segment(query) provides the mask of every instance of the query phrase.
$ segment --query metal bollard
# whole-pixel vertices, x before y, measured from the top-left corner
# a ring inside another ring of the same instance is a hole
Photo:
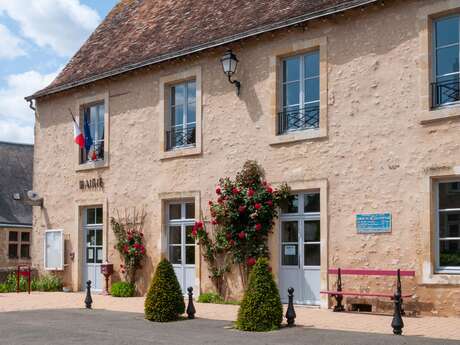
[[[286,317],[287,321],[288,327],[292,327],[295,326],[295,321],[296,315],[293,304],[294,290],[294,288],[290,287],[288,290],[288,306],[285,317]]]
[[[93,301],[91,295],[91,282],[89,279],[86,283],[87,287],[87,291],[85,300],[85,304],[87,309],[91,309],[92,307],[92,303]]]
[[[193,302],[193,289],[192,287],[188,287],[187,292],[188,290],[188,298],[189,296],[188,304],[186,312],[188,316],[188,319],[194,319],[196,311]]]
[[[404,324],[401,313],[401,304],[402,300],[401,298],[401,294],[397,291],[394,296],[394,312],[393,319],[391,325],[393,329],[393,333],[396,335],[402,335],[402,329],[404,328]]]

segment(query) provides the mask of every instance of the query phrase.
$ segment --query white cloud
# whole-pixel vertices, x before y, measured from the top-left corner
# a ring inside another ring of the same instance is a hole
[[[26,55],[26,53],[22,48],[24,41],[18,37],[13,34],[6,26],[0,24],[0,58],[11,59],[21,56]]]
[[[33,142],[34,114],[23,97],[30,95],[34,92],[48,85],[56,76],[58,71],[48,74],[42,74],[36,71],[29,71],[25,73],[10,75],[5,78],[6,82],[6,87],[0,89],[0,140],[19,142]]]
[[[19,23],[21,34],[31,40],[40,47],[50,47],[61,56],[70,56],[78,49],[100,21],[98,13],[93,9],[85,5],[80,3],[80,0],[42,0],[38,1],[22,0],[0,0],[0,11],[4,12],[11,18]]]

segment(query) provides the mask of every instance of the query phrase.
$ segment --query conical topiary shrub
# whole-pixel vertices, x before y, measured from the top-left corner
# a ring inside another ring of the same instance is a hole
[[[162,322],[166,322],[178,320],[180,315],[184,313],[185,309],[185,304],[181,289],[173,268],[167,259],[163,259],[157,266],[156,270],[146,297],[144,308],[145,314],[145,318],[151,321]]]
[[[236,323],[236,327],[241,330],[248,331],[268,331],[280,328],[282,321],[282,315],[283,311],[281,302],[279,292],[268,264],[268,260],[264,258],[259,258],[253,267],[249,277],[249,283],[238,312],[238,318]]]

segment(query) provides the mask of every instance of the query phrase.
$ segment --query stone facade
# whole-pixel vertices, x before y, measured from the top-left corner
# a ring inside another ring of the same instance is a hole
[[[441,178],[460,177],[460,150],[458,138],[460,107],[431,111],[429,107],[430,43],[431,16],[460,10],[458,0],[387,1],[386,2],[293,27],[245,39],[230,46],[241,61],[236,77],[242,84],[240,98],[223,74],[219,59],[227,47],[220,47],[125,74],[37,100],[38,118],[35,131],[34,188],[44,199],[44,209],[35,208],[33,220],[33,263],[43,269],[43,235],[45,229],[64,229],[65,239],[65,268],[62,273],[66,284],[79,291],[82,287],[82,207],[99,205],[103,207],[104,229],[104,258],[114,263],[117,271],[119,262],[109,221],[117,209],[143,206],[147,214],[145,229],[148,256],[138,280],[141,293],[145,292],[155,266],[162,255],[167,255],[165,241],[165,201],[183,198],[195,200],[196,212],[209,218],[207,201],[214,198],[215,185],[220,177],[234,175],[247,159],[255,159],[265,168],[267,180],[276,183],[286,181],[297,191],[320,191],[321,198],[321,289],[332,288],[336,278],[327,276],[327,267],[398,268],[416,270],[416,278],[403,278],[404,292],[413,292],[418,311],[443,315],[460,315],[460,274],[434,274],[434,183]],[[312,49],[320,48],[320,129],[312,133],[277,136],[274,129],[280,101],[280,58]],[[165,84],[191,76],[197,79],[198,135],[197,148],[164,154]],[[105,163],[81,167],[78,163],[78,149],[72,140],[72,122],[68,109],[80,113],[82,104],[105,100],[106,130]],[[357,213],[392,213],[392,230],[390,234],[368,235],[357,234],[355,220]],[[345,277],[346,289],[388,291],[394,288],[394,279]],[[212,288],[205,265],[197,259],[195,288],[204,293]],[[270,240],[272,265],[276,276],[279,270],[279,224]],[[78,181],[101,177],[105,183],[101,190],[80,190]],[[237,297],[242,292],[237,278],[230,280],[231,295]],[[328,298],[322,296],[322,307],[328,306]]]

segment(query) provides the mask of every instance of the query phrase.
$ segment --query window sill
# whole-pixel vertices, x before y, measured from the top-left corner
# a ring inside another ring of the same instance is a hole
[[[448,105],[434,108],[426,112],[420,121],[420,124],[424,125],[442,121],[456,120],[460,118],[460,103]]]
[[[101,161],[89,162],[77,165],[76,170],[77,172],[80,171],[94,170],[95,169],[108,168],[108,161],[109,160],[105,159]]]
[[[160,153],[160,160],[164,160],[183,157],[196,155],[200,155],[202,153],[201,148],[202,147],[194,146],[193,147],[189,147],[177,148],[169,151],[165,151]]]
[[[269,144],[273,146],[276,145],[280,145],[284,144],[297,142],[302,141],[323,139],[327,138],[327,132],[323,127],[318,129],[314,129],[306,130],[302,131],[292,132],[285,134],[275,136]]]
[[[428,277],[424,277],[422,282],[421,285],[460,285],[460,271],[454,272],[456,271],[446,272],[447,271],[443,271],[438,273],[433,274]]]

